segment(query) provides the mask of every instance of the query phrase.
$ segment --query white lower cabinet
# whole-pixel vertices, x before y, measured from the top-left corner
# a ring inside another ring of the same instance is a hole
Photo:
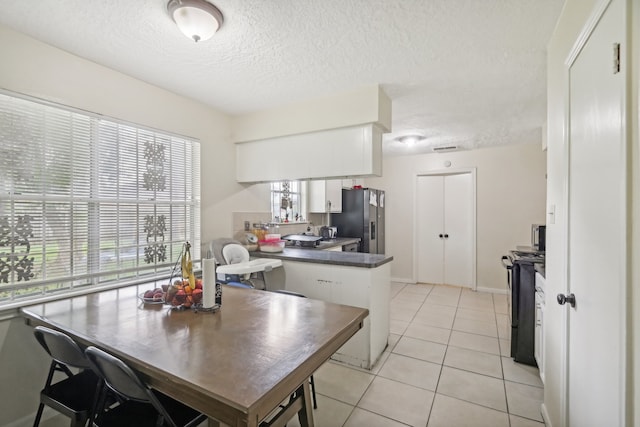
[[[545,278],[540,273],[536,272],[535,277],[536,289],[535,300],[536,304],[535,321],[534,356],[539,369],[539,375],[544,385],[545,380],[544,357],[544,317],[545,303],[544,298]]]
[[[370,370],[382,354],[388,343],[389,326],[390,263],[374,268],[364,268],[325,264],[288,261],[284,260],[283,265],[285,276],[285,289],[303,294],[308,298],[369,309],[369,316],[364,320],[362,329],[358,332],[333,355],[332,359]]]

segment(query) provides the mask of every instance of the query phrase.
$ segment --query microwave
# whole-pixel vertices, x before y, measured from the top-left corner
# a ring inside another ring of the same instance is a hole
[[[546,225],[533,224],[531,234],[531,245],[534,250],[539,251],[545,251],[546,247]]]

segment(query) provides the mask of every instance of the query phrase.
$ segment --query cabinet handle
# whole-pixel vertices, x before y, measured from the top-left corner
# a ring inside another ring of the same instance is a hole
[[[449,235],[448,234],[444,234],[444,238],[447,239],[449,238]]]
[[[441,238],[443,238],[443,234],[439,234],[439,238],[443,239]]]

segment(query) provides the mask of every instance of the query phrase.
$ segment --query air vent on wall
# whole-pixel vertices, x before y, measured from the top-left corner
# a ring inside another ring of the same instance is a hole
[[[445,145],[441,146],[437,146],[432,148],[433,151],[436,152],[445,152],[456,151],[460,149],[460,147],[456,145]]]

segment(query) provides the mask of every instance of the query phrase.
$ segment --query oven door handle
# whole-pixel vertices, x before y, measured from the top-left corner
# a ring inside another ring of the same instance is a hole
[[[505,269],[510,270],[513,268],[513,265],[511,261],[508,256],[502,256],[501,261],[502,264]]]

